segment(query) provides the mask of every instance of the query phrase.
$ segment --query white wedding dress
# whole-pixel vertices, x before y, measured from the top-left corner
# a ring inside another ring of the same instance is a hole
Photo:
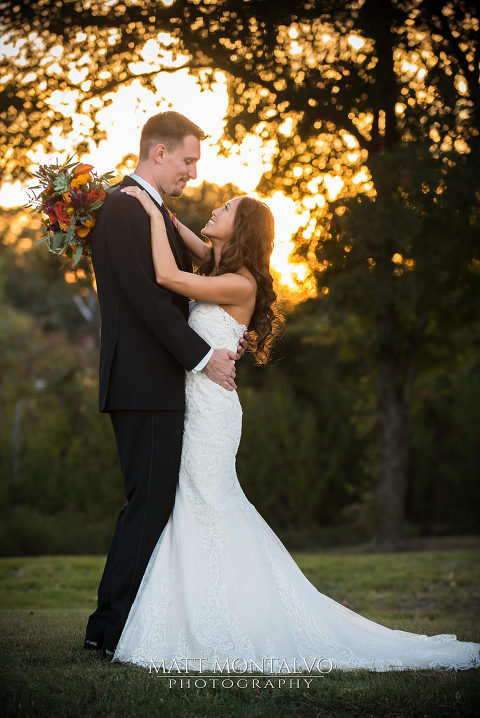
[[[262,665],[262,659],[276,659],[263,664],[272,667],[272,672],[299,672],[306,661],[309,666],[317,659],[329,658],[337,669],[366,669],[377,671],[434,668],[465,669],[480,666],[480,644],[457,641],[455,635],[426,636],[387,628],[363,617],[321,593],[306,578],[283,545],[244,494],[236,477],[235,458],[241,435],[242,412],[237,393],[227,391],[209,380],[203,372],[188,372],[186,379],[186,412],[181,467],[174,508],[152,554],[112,660],[148,667],[152,665],[185,665],[185,658],[204,658],[203,663],[191,662],[188,671],[209,670],[242,658],[249,666]],[[214,348],[225,347],[235,351],[244,328],[217,304],[194,302],[190,315],[189,324]]]

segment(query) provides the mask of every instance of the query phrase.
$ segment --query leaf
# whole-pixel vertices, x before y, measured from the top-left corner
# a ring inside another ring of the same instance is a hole
[[[82,246],[78,246],[76,251],[75,253],[75,257],[74,266],[76,266],[80,260],[82,256],[83,251],[83,247]]]
[[[40,244],[46,241],[49,237],[49,235],[47,234],[45,235],[35,242],[35,246],[36,245]]]
[[[56,232],[55,233],[52,240],[52,248],[57,251],[60,247],[65,236],[65,233],[61,230],[60,230]]]
[[[79,164],[79,162],[77,161],[72,162],[73,158],[75,157],[77,153],[75,152],[69,157],[67,157],[66,161],[62,164],[62,169],[68,169],[69,166],[73,166]],[[57,158],[57,162],[58,164],[58,160]]]
[[[66,244],[70,244],[74,236],[75,232],[75,218],[73,215],[70,220],[69,226],[66,233],[66,237],[65,238]]]

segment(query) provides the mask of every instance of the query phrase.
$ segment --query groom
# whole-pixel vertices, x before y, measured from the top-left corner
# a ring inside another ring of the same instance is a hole
[[[126,503],[119,514],[98,592],[98,607],[88,620],[84,648],[103,649],[104,655],[113,654],[152,552],[173,508],[179,471],[184,421],[184,370],[204,371],[210,379],[228,390],[236,389],[234,360],[244,353],[246,342],[242,339],[236,355],[226,349],[212,349],[188,324],[188,300],[156,284],[152,255],[149,218],[138,200],[116,190],[107,197],[95,225],[92,247],[92,256],[101,314],[101,337],[99,383],[99,411],[109,413],[115,435],[124,482]],[[134,174],[124,178],[118,188],[137,185],[149,192],[164,216],[169,242],[179,269],[193,271],[188,252],[162,201],[162,196],[181,196],[187,182],[196,177],[196,165],[200,155],[200,141],[206,137],[201,129],[179,113],[165,112],[151,117],[142,129],[139,162]]]

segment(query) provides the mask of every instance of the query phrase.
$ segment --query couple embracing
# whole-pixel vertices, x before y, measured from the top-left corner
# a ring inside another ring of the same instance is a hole
[[[260,200],[237,196],[214,210],[201,233],[211,242],[205,243],[179,221],[174,222],[162,199],[181,195],[188,180],[195,178],[203,131],[180,113],[166,112],[151,117],[142,129],[138,167],[106,199],[96,223],[91,250],[102,320],[100,360],[99,411],[108,413],[114,430],[127,500],[119,514],[98,591],[98,607],[88,620],[84,648],[97,649],[117,661],[146,667],[195,659],[205,671],[238,660],[260,667],[267,660],[274,673],[294,670],[298,664],[326,659],[339,669],[469,668],[480,665],[480,644],[459,642],[454,635],[424,636],[390,629],[370,621],[319,592],[301,572],[294,560],[242,491],[236,475],[235,460],[241,434],[242,412],[235,386],[235,364],[249,344],[258,364],[266,363],[278,320],[269,265],[275,228],[271,211]]]

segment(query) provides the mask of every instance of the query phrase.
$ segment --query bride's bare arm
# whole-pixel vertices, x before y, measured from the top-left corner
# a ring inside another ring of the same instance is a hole
[[[210,248],[207,244],[185,225],[179,221],[177,216],[177,227],[188,250],[195,264],[200,265],[205,260]]]
[[[163,215],[150,197],[146,191],[129,186],[120,190],[134,197],[142,204],[150,218],[151,230],[152,253],[156,277],[158,283],[177,293],[190,298],[199,300],[232,305],[242,304],[254,294],[256,290],[255,286],[247,277],[234,273],[227,273],[219,276],[211,277],[202,276],[183,271],[178,268],[169,244]]]

